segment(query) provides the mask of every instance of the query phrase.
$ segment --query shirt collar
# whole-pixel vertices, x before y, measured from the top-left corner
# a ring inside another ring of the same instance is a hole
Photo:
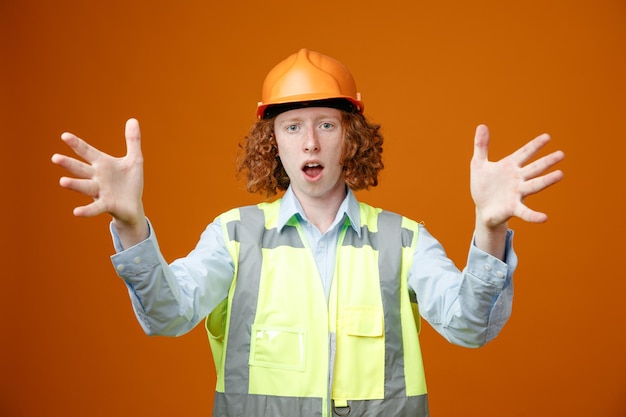
[[[290,185],[281,200],[278,218],[278,230],[281,231],[288,222],[295,216],[301,219],[307,219],[300,203],[297,199]],[[360,238],[361,233],[360,216],[360,206],[353,192],[347,187],[347,194],[339,207],[335,221],[333,225],[345,217],[347,217],[351,226]]]

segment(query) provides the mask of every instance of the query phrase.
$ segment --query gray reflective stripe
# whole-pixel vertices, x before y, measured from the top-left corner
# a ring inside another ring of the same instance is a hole
[[[351,246],[359,249],[365,246],[370,246],[375,250],[379,250],[379,238],[377,233],[369,231],[367,225],[361,226],[361,237],[359,237],[352,227],[349,228],[345,236],[343,241],[342,246]]]
[[[303,248],[305,247],[295,227],[287,225],[280,234],[277,229],[266,229],[262,236],[262,243],[261,247],[264,249],[273,249],[282,246],[288,246],[296,248]],[[226,226],[230,239],[241,243],[242,241],[240,235],[241,232],[240,221],[231,221]],[[249,207],[242,209],[248,211]],[[261,210],[257,209],[257,211],[263,212]]]
[[[289,417],[293,416],[308,417],[322,417],[322,398],[316,398],[284,397],[248,394],[248,395],[225,393],[218,393],[215,394],[213,416],[217,417]]]
[[[402,254],[402,216],[384,211],[378,215],[379,252],[379,279],[383,305],[385,328],[385,398],[405,397],[406,393],[404,369],[404,354],[403,349],[400,304],[401,294],[399,293],[401,276]],[[380,414],[384,415],[395,415],[393,414]]]
[[[245,219],[246,227],[238,227],[234,224],[228,224],[229,234],[232,227],[231,239],[240,241],[237,281],[241,278],[245,280],[245,285],[239,285],[235,281],[235,290],[231,302],[231,310],[224,370],[224,391],[230,393],[247,394],[249,386],[249,371],[248,362],[250,349],[251,333],[250,323],[256,314],[257,303],[250,300],[258,300],[262,255],[259,239],[263,234],[264,224],[264,213],[256,206],[240,208],[240,218]]]
[[[322,413],[322,399],[317,398],[284,397],[247,394],[233,394],[216,392],[214,400],[213,417],[247,417],[251,416],[260,417],[292,416],[309,417],[320,417]],[[427,394],[415,396],[405,398],[393,398],[382,400],[361,400],[349,401],[350,411],[348,417],[354,416],[365,417],[429,417]],[[337,409],[338,415],[333,408],[333,416],[344,415],[344,408]]]
[[[400,398],[387,398],[383,400],[360,400],[348,401],[350,411],[347,417],[419,417],[429,417],[428,401],[427,394],[422,395]],[[346,415],[347,408],[338,408],[336,413],[333,407],[333,416],[337,416]]]
[[[295,248],[304,248],[305,246],[301,239],[296,227],[286,225],[280,234],[277,229],[266,229],[263,236],[262,247],[264,249],[274,249],[280,246],[287,246]]]
[[[361,227],[361,237],[360,239],[356,233],[347,233],[344,239],[342,246],[352,246],[356,248],[361,248],[364,246],[370,246],[376,251],[381,250],[379,233],[369,231],[369,229],[366,225]],[[396,234],[401,224],[401,216],[388,212],[384,211],[379,214],[379,224],[381,221],[381,217],[394,218],[398,216],[399,220],[392,223],[382,220],[383,223],[379,225],[379,231],[388,231]],[[399,238],[400,238],[402,247],[411,247],[414,232],[412,230],[401,228]],[[399,237],[394,234],[391,236],[395,241]],[[391,229],[395,227],[398,229],[393,230]]]

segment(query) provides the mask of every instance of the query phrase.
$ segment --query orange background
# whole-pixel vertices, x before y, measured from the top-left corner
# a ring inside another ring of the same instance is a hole
[[[2,0],[0,4],[1,49],[2,203],[4,270],[0,304],[0,416],[173,416],[210,415],[214,371],[206,337],[201,327],[178,339],[146,337],[133,317],[124,285],[117,278],[108,258],[112,251],[106,215],[95,219],[75,219],[70,211],[87,200],[58,186],[62,170],[49,162],[52,153],[67,151],[58,136],[68,129],[115,156],[124,154],[123,127],[127,117],[137,117],[142,126],[146,176],[145,203],[167,260],[189,252],[207,223],[227,208],[259,201],[233,177],[237,143],[252,123],[263,77],[274,64],[303,46],[334,56],[351,68],[365,101],[367,117],[384,125],[386,168],[377,189],[359,194],[360,199],[424,222],[462,267],[473,226],[473,207],[468,189],[468,168],[475,125],[485,122],[492,129],[491,159],[499,159],[544,130],[554,136],[549,150],[564,149],[565,182],[527,201],[530,206],[550,214],[548,223],[540,225],[512,221],[520,263],[512,318],[499,337],[481,350],[452,347],[425,325],[422,339],[433,416],[626,416],[626,375],[624,239],[626,233],[624,179],[626,128],[626,4],[623,0],[506,2],[491,0],[469,2],[431,1],[202,1],[172,2],[115,0],[106,2]]]

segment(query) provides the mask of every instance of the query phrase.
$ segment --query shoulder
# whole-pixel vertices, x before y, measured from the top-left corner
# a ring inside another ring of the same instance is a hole
[[[222,213],[216,217],[216,220],[223,222],[227,222],[241,220],[242,217],[246,217],[251,215],[256,212],[262,212],[271,211],[279,208],[280,204],[280,200],[269,202],[265,202],[257,204],[242,206],[233,208],[227,211]]]
[[[417,231],[422,225],[416,221],[409,218],[401,214],[395,212],[372,206],[366,203],[359,202],[359,207],[362,220],[366,223],[375,219],[380,223],[380,222],[400,225],[401,227]]]

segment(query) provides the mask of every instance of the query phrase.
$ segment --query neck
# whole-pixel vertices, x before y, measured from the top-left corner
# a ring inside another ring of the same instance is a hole
[[[341,187],[340,192],[333,193],[330,195],[322,198],[318,197],[302,196],[296,196],[301,205],[308,220],[317,227],[321,233],[325,233],[332,224],[336,217],[338,211],[347,193],[345,187]]]

